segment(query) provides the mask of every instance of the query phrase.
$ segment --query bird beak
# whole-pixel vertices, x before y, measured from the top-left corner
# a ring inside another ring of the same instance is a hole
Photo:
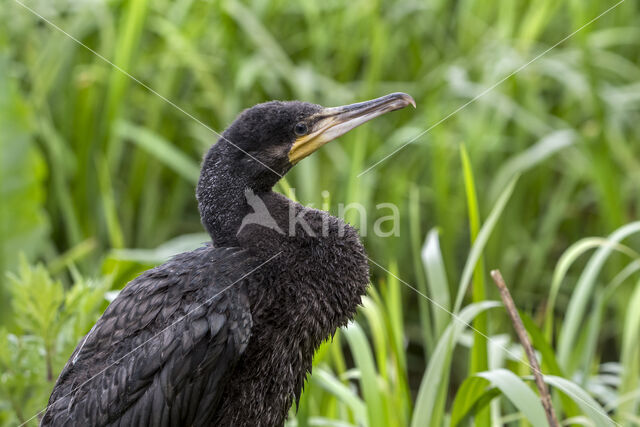
[[[362,124],[385,113],[403,108],[410,104],[416,107],[414,99],[409,94],[397,92],[375,99],[363,102],[337,107],[325,108],[310,118],[313,125],[308,133],[296,139],[288,155],[290,163],[295,164],[315,151],[322,146]]]

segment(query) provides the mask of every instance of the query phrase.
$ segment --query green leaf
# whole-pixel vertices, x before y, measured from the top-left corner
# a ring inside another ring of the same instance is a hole
[[[142,264],[155,265],[165,262],[172,257],[180,253],[190,251],[202,246],[211,240],[210,236],[205,233],[194,233],[176,237],[164,243],[153,249],[116,249],[111,251],[110,258],[122,261],[130,261],[137,262]]]
[[[456,394],[451,411],[451,427],[455,427],[469,415],[477,406],[484,396],[491,395],[494,397],[499,394],[496,389],[490,387],[490,381],[477,375],[473,375],[466,378],[461,385]]]
[[[362,311],[366,317],[369,328],[369,332],[374,344],[375,353],[380,375],[384,378],[388,378],[387,360],[389,348],[388,347],[391,343],[385,329],[385,315],[382,310],[380,297],[371,288],[369,291],[373,297],[365,296],[362,299]]]
[[[627,306],[622,337],[622,346],[620,362],[622,369],[622,382],[619,388],[619,394],[624,395],[631,394],[636,390],[640,389],[640,286],[640,282],[638,282],[635,287]],[[631,414],[639,412],[640,394],[635,397],[627,400],[619,405],[618,414],[623,414],[627,413]]]
[[[465,146],[461,144],[461,157],[463,168],[468,210],[470,231],[471,234],[470,239],[472,244],[476,241],[480,227],[480,216],[472,168]],[[476,317],[472,323],[477,332],[473,337],[473,342],[469,364],[469,374],[488,370],[487,339],[484,337],[488,335],[488,317],[483,313]],[[478,302],[486,299],[484,264],[484,260],[481,255],[474,269],[472,288],[472,302]],[[477,415],[476,420],[477,424],[486,425],[491,422],[489,410],[483,409]]]
[[[516,175],[510,182],[500,196],[497,201],[486,221],[479,232],[476,240],[472,247],[467,259],[459,285],[456,300],[453,311],[455,313],[459,312],[470,281],[476,265],[481,256],[485,246],[506,205],[512,194],[518,179]]]
[[[45,341],[45,345],[52,345],[60,326],[57,321],[59,308],[64,300],[64,289],[61,282],[53,280],[42,264],[32,268],[27,262],[25,258],[21,259],[19,275],[10,274],[13,307],[20,329],[26,333],[42,337]]]
[[[112,123],[120,117],[120,112],[125,103],[127,88],[134,83],[126,71],[131,69],[133,64],[140,59],[140,55],[136,54],[147,13],[148,0],[141,0],[123,5],[123,12],[120,20],[113,60],[114,66],[110,68],[110,76],[105,109],[108,124]],[[107,160],[109,164],[108,173],[115,173],[123,152],[120,138],[108,138]]]
[[[570,268],[579,257],[591,249],[608,246],[617,251],[634,256],[634,252],[625,246],[618,243],[612,242],[604,238],[594,237],[582,239],[572,244],[568,249],[564,251],[557,264],[554,270],[549,293],[549,302],[546,307],[545,324],[545,333],[547,340],[551,340],[551,335],[553,331],[553,313],[557,297],[560,287]]]
[[[389,267],[389,272],[386,285],[383,289],[384,293],[384,305],[386,309],[389,325],[389,329],[391,341],[391,345],[397,365],[397,372],[406,372],[406,350],[404,344],[404,329],[402,295],[400,285],[398,278],[398,270],[397,263],[392,262]]]
[[[595,423],[596,427],[608,427],[616,425],[606,414],[600,405],[584,390],[574,383],[564,378],[551,375],[545,375],[544,379],[547,384],[556,388],[568,395],[582,410],[589,420]]]
[[[543,427],[547,426],[547,422],[545,412],[538,395],[520,378],[511,371],[504,369],[497,369],[492,371],[482,372],[477,375],[491,382],[492,385],[501,391],[503,396],[509,400],[525,417],[532,424],[537,427]]]
[[[453,350],[462,332],[478,314],[486,310],[500,306],[500,303],[493,301],[487,301],[467,306],[454,318],[440,339],[432,356],[422,379],[416,400],[411,425],[413,427],[420,427],[426,425],[439,426],[443,418],[444,399],[448,385],[451,361]]]
[[[31,266],[23,257],[18,273],[10,275],[12,301],[16,320],[14,330],[8,331],[4,328],[0,328],[0,410],[4,399],[12,400],[11,413],[20,421],[12,425],[20,424],[29,417],[44,408],[55,380],[77,344],[80,337],[87,333],[98,317],[104,306],[104,294],[108,288],[108,281],[86,281],[74,274],[74,283],[67,292],[61,282],[53,279],[47,270],[41,265]]]
[[[413,271],[416,278],[416,286],[421,293],[425,295],[431,294],[434,299],[437,297],[428,289],[428,277],[430,268],[422,257],[426,243],[422,241],[423,237],[422,227],[420,225],[422,218],[420,207],[421,198],[418,185],[414,184],[410,187],[409,200],[409,234],[411,250]],[[435,345],[434,342],[444,330],[447,320],[447,313],[430,306],[431,302],[425,298],[418,298],[418,304],[420,327],[423,344],[423,351],[425,358],[428,358]],[[447,296],[450,291],[446,289]],[[448,307],[451,302],[447,302]]]
[[[198,182],[200,171],[199,165],[192,159],[176,147],[170,142],[146,128],[124,121],[120,121],[117,128],[118,133],[121,137],[131,141],[167,166],[185,179],[194,184]]]
[[[377,426],[381,427],[387,425],[387,416],[385,413],[383,396],[378,386],[378,376],[375,364],[367,338],[360,326],[356,322],[351,322],[348,327],[343,329],[360,375],[360,381],[361,389],[367,407],[369,426]]]
[[[451,305],[449,287],[439,242],[438,233],[437,229],[432,229],[428,234],[422,250],[422,259],[424,267],[428,280],[428,285],[431,299],[439,306],[432,308],[435,325],[436,335],[437,339],[441,336],[449,322]]]
[[[353,412],[356,422],[360,425],[367,425],[367,408],[364,401],[351,389],[344,384],[332,374],[326,370],[321,368],[316,368],[313,373],[312,380],[313,384],[317,384],[338,398],[340,402],[345,404]]]
[[[576,134],[573,130],[565,129],[554,131],[547,135],[530,147],[525,150],[518,153],[504,162],[496,172],[489,193],[489,200],[495,200],[501,189],[508,183],[511,178],[517,174],[521,174],[533,168],[560,151],[572,145],[576,138]]]
[[[569,370],[569,362],[570,356],[575,346],[576,339],[579,331],[583,325],[583,318],[587,308],[590,295],[592,295],[596,280],[602,267],[614,249],[614,245],[618,243],[625,238],[636,233],[640,232],[640,222],[634,222],[621,227],[608,237],[608,244],[603,246],[592,256],[580,277],[571,298],[564,320],[558,342],[558,360],[561,366],[565,369],[569,376],[573,373]]]

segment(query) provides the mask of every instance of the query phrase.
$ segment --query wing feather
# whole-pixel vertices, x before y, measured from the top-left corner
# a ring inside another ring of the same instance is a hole
[[[126,286],[75,350],[54,387],[42,425],[141,425],[158,426],[181,425],[205,425],[210,422],[224,386],[234,365],[244,350],[250,336],[251,318],[243,277],[252,270],[252,262],[245,252],[236,248],[215,248],[209,246],[180,255],[163,265],[146,272]]]

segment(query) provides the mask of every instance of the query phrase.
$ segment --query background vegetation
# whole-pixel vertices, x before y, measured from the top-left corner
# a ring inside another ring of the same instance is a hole
[[[587,27],[583,26],[617,3],[605,0],[315,1],[158,0],[6,0],[0,10],[0,360],[0,425],[22,424],[44,407],[54,380],[80,337],[86,333],[117,291],[140,272],[204,241],[194,196],[200,157],[217,138],[207,127],[221,131],[241,109],[269,99],[300,99],[333,106],[404,90],[413,95],[419,105],[363,126],[300,164],[286,179],[300,201],[337,210],[337,204],[358,201],[369,208],[369,231],[379,202],[398,204],[402,219],[399,237],[376,238],[371,232],[364,239],[372,262],[372,288],[356,321],[320,349],[298,412],[292,409],[290,425],[546,425],[527,364],[487,273],[490,268],[501,268],[540,356],[557,412],[565,424],[599,425],[640,425],[640,224],[636,221],[640,204],[640,15],[637,1],[626,0]],[[360,172],[480,94],[479,98],[367,173]],[[20,1],[91,49],[95,54],[21,6]],[[530,64],[524,65],[578,29],[576,34]]]

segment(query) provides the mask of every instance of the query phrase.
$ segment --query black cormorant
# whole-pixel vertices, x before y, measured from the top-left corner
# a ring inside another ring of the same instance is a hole
[[[328,142],[378,115],[415,103],[408,94],[396,93],[373,100],[341,107],[327,108],[303,102],[266,102],[243,111],[205,156],[196,193],[201,217],[213,243],[182,254],[136,278],[126,286],[76,348],[58,378],[41,424],[47,426],[209,426],[282,426],[292,402],[299,398],[316,347],[353,317],[369,282],[368,262],[356,230],[326,212],[304,207],[271,190],[292,166]],[[254,220],[243,221],[249,215],[258,215]],[[255,209],[260,204],[263,220]]]

